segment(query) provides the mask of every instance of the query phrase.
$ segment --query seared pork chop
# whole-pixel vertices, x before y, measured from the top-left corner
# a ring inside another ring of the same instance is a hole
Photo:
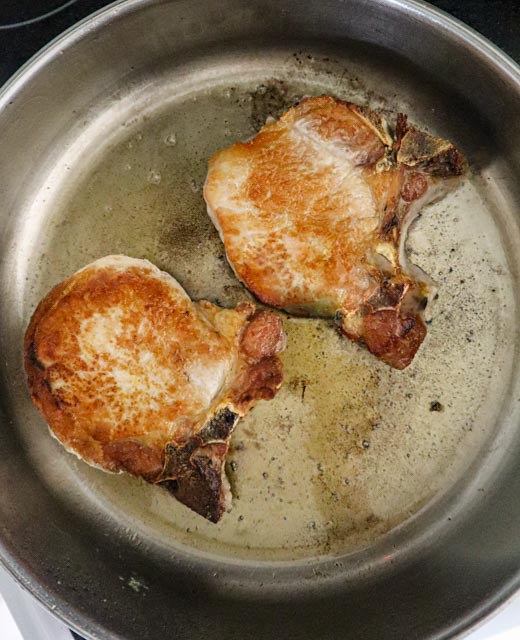
[[[147,261],[112,255],[90,264],[54,288],[37,307],[25,335],[25,365],[33,400],[57,438],[67,449],[89,463],[111,472],[125,471],[168,488],[178,500],[211,521],[217,522],[231,499],[224,468],[230,437],[238,421],[259,399],[272,399],[282,383],[282,366],[276,355],[286,344],[280,318],[269,311],[256,311],[254,304],[244,303],[233,309],[222,309],[206,301],[192,302],[176,280]]]
[[[403,369],[411,362],[426,333],[423,311],[433,287],[429,278],[418,268],[406,262],[405,247],[407,228],[420,209],[452,188],[465,170],[465,159],[450,142],[432,136],[408,125],[406,117],[399,113],[395,133],[391,133],[384,118],[371,110],[327,97],[307,99],[285,113],[278,121],[267,123],[251,141],[235,143],[211,158],[204,194],[209,214],[222,237],[229,262],[240,280],[263,302],[295,314],[335,318],[345,335],[365,345],[370,351],[394,368]]]

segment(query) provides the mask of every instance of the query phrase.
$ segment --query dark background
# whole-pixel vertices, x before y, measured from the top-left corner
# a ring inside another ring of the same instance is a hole
[[[74,23],[111,2],[103,0],[0,0],[0,85],[4,83],[22,64],[48,42]],[[501,48],[519,63],[520,61],[520,0],[430,0],[432,4],[460,19],[481,33]]]
[[[0,0],[0,84],[4,83],[17,69],[24,62],[49,41],[70,26],[90,13],[108,4],[107,0],[28,0]],[[433,0],[432,4],[450,13],[471,26],[491,40],[520,63],[520,0]],[[29,24],[5,28],[5,26],[31,20]],[[37,20],[40,15],[57,11],[43,19]]]

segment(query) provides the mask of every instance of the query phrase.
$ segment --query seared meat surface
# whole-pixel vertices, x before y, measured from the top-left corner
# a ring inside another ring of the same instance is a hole
[[[166,487],[184,504],[215,523],[230,504],[230,489],[223,469],[230,438],[239,418],[249,411],[259,399],[272,399],[282,383],[282,366],[276,354],[286,346],[280,318],[269,311],[259,311],[249,302],[232,309],[222,309],[206,301],[192,302],[179,283],[147,261],[112,255],[90,264],[54,288],[41,302],[32,318],[25,337],[25,365],[32,397],[59,442],[86,462],[111,472],[125,471]]]
[[[427,134],[408,124],[406,117],[399,113],[395,132],[391,132],[384,118],[371,110],[327,97],[309,98],[285,113],[278,121],[268,122],[252,140],[235,144],[217,153],[211,160],[204,193],[208,211],[223,240],[229,261],[237,276],[260,301],[294,314],[335,318],[343,333],[395,368],[402,369],[411,362],[426,333],[423,312],[433,288],[431,281],[419,268],[407,263],[404,246],[408,226],[423,206],[439,198],[456,184],[465,170],[465,159],[450,142]]]

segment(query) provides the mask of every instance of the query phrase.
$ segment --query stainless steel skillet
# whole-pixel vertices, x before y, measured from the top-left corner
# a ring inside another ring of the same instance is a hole
[[[35,58],[4,89],[0,99],[1,330],[2,376],[0,534],[3,562],[25,587],[85,636],[96,638],[246,638],[449,638],[462,633],[505,601],[518,587],[520,561],[518,488],[519,433],[518,334],[519,228],[518,207],[520,71],[509,59],[467,28],[423,4],[412,2],[246,2],[227,0],[223,2],[119,2],[74,27]],[[314,357],[307,362],[295,346],[288,354],[288,385],[277,415],[256,412],[237,440],[237,485],[242,491],[226,530],[215,535],[133,480],[102,475],[66,455],[49,437],[28,398],[21,366],[21,337],[36,301],[54,283],[94,257],[117,251],[150,258],[176,275],[192,295],[231,303],[245,295],[226,268],[216,236],[206,219],[200,191],[208,157],[216,149],[250,133],[301,95],[325,91],[360,100],[391,112],[401,107],[420,123],[455,140],[467,154],[474,172],[458,196],[424,215],[411,236],[412,257],[440,281],[440,299],[432,314],[430,337],[412,370],[402,375],[390,373],[353,348],[332,344],[328,326],[289,326],[296,345],[300,339]],[[297,487],[300,502],[288,509],[289,494],[278,484],[268,492],[253,473],[256,463],[281,454],[264,432],[280,434],[279,447],[292,454],[265,472],[288,483],[287,473],[304,475],[316,463],[306,485]],[[335,475],[337,452],[345,453],[348,484],[340,491]],[[320,400],[322,391],[346,377],[350,387],[338,387],[332,401]],[[308,426],[320,420],[323,439],[311,439]],[[334,376],[319,358],[321,348],[334,360]],[[312,406],[298,404],[306,378]],[[444,412],[429,412],[430,402],[441,400]],[[358,444],[369,432],[370,448],[360,452]],[[323,520],[297,519],[313,510]],[[248,529],[255,510],[265,515]],[[307,461],[302,468],[291,466],[297,456]],[[348,406],[336,400],[348,394]]]

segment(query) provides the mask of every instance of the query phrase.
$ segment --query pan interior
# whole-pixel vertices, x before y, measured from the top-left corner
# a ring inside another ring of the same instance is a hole
[[[233,438],[227,469],[234,493],[233,506],[218,525],[207,523],[158,489],[127,476],[110,475],[91,468],[60,449],[22,391],[16,408],[21,437],[45,483],[75,511],[103,513],[106,522],[169,548],[188,548],[221,556],[257,560],[282,560],[341,554],[365,547],[439,498],[462,476],[493,437],[512,363],[508,339],[514,332],[513,287],[498,223],[504,204],[497,196],[496,161],[480,165],[477,125],[454,105],[443,105],[436,89],[389,71],[380,61],[334,58],[311,49],[259,52],[249,57],[211,56],[182,68],[136,78],[90,107],[82,124],[63,133],[66,144],[56,144],[20,224],[15,266],[21,335],[36,304],[49,288],[95,258],[116,253],[148,259],[177,278],[194,300],[204,298],[227,307],[250,297],[228,267],[221,242],[205,211],[202,190],[208,160],[218,149],[253,135],[269,116],[276,117],[303,96],[329,94],[384,110],[391,118],[401,109],[417,124],[453,140],[468,153],[473,169],[458,190],[425,210],[411,231],[408,246],[411,258],[439,283],[439,296],[431,308],[428,335],[412,365],[403,372],[394,371],[339,335],[329,321],[284,317],[289,346],[284,354],[285,384],[274,401],[261,403],[240,423]]]

